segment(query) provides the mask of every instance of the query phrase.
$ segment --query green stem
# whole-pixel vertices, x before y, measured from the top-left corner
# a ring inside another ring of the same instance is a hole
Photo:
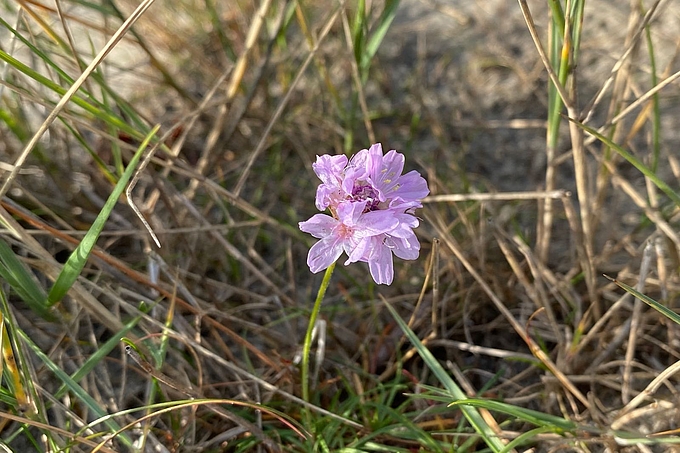
[[[309,402],[309,383],[308,379],[309,369],[309,355],[311,347],[312,335],[325,293],[328,286],[336,264],[334,261],[326,270],[311,313],[308,326],[304,340],[303,346],[301,374],[302,388],[302,397],[305,402]]]

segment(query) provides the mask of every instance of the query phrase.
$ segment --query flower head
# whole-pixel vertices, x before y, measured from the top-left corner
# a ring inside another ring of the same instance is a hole
[[[420,245],[413,231],[419,222],[413,214],[416,208],[422,207],[421,201],[429,192],[426,181],[415,170],[403,175],[404,155],[393,150],[384,155],[380,144],[374,144],[367,150],[361,150],[349,160],[346,156],[318,156],[313,169],[322,182],[317,189],[316,205],[319,210],[329,210],[332,216],[317,214],[308,220],[299,224],[301,230],[321,240],[309,250],[307,263],[311,271],[315,273],[327,268],[345,252],[348,257],[344,265],[358,261],[367,262],[372,276],[378,284],[391,284],[394,275],[392,253],[403,259],[412,260],[418,257]]]

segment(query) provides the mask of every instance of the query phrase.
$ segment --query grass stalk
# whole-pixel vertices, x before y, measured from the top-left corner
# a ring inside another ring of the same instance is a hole
[[[154,2],[154,0],[144,0],[121,26],[82,73],[74,83],[66,92],[22,151],[14,164],[14,167],[5,180],[3,184],[0,188],[0,198],[6,194],[9,188],[29,154],[49,127],[54,121],[91,74],[117,44],[134,23],[139,19]]]
[[[310,395],[309,391],[310,387],[309,376],[309,358],[312,340],[312,336],[326,291],[330,282],[333,272],[335,268],[336,262],[334,262],[326,269],[313,306],[309,318],[308,326],[304,337],[301,362],[301,375],[302,399],[306,402],[310,402]],[[311,414],[306,407],[306,417],[308,422],[308,426],[311,430]]]
[[[468,399],[467,395],[463,391],[448,374],[432,354],[429,349],[425,347],[415,334],[401,318],[392,306],[383,299],[383,301],[393,317],[401,329],[416,349],[421,357],[440,382],[447,390],[454,401],[464,401]],[[505,444],[499,439],[498,434],[489,424],[476,409],[474,410],[463,410],[464,415],[489,448],[496,453],[505,450]]]

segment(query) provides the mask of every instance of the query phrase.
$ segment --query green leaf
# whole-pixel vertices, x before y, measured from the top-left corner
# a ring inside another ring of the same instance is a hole
[[[354,48],[354,56],[357,63],[361,68],[361,66],[364,44],[366,33],[366,9],[365,0],[359,0],[352,30],[352,37]]]
[[[76,95],[72,97],[71,101],[107,124],[119,128],[132,137],[141,140],[147,129],[146,125],[135,111],[113,90],[107,84],[99,72],[95,71],[90,76],[101,88],[103,93],[107,93],[116,101],[116,106],[135,127],[128,125],[128,123],[102,103],[82,86],[79,91],[86,99]],[[0,24],[7,29],[30,50],[32,54],[39,58],[59,76],[59,80],[63,81],[66,85],[71,85],[76,81],[68,74],[44,52],[34,45],[32,41],[24,37],[0,17]],[[67,89],[47,78],[30,67],[22,63],[0,49],[0,59],[4,60],[20,72],[32,78],[60,95],[66,93]],[[69,46],[52,32],[52,37],[57,40],[60,47],[68,52]],[[85,64],[79,59],[80,64]]]
[[[565,431],[572,432],[577,430],[581,427],[574,422],[560,417],[520,407],[510,404],[498,401],[484,399],[468,398],[469,399],[456,401],[449,404],[449,407],[454,407],[471,406],[483,408],[510,415],[516,418],[535,425],[545,427],[552,427],[554,432],[560,433]]]

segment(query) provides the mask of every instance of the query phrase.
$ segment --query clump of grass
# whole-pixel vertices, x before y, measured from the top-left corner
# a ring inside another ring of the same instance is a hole
[[[316,4],[271,1],[228,3],[188,1],[166,4],[56,2],[54,6],[31,1],[3,5],[0,26],[0,155],[2,160],[0,261],[1,441],[3,450],[22,451],[441,451],[598,450],[618,445],[630,451],[659,451],[678,441],[673,414],[677,340],[675,297],[678,284],[678,162],[671,150],[677,145],[675,44],[667,43],[669,7],[665,2],[612,10],[628,16],[628,29],[602,40],[612,5],[579,1],[511,6],[489,2],[488,9],[399,1]],[[428,180],[432,193],[421,213],[422,258],[398,264],[393,286],[374,286],[361,264],[338,268],[328,287],[311,346],[308,392],[300,379],[303,336],[321,277],[310,274],[303,261],[311,242],[296,227],[312,213],[316,178],[309,166],[316,154],[354,152],[376,141],[400,150]]]

